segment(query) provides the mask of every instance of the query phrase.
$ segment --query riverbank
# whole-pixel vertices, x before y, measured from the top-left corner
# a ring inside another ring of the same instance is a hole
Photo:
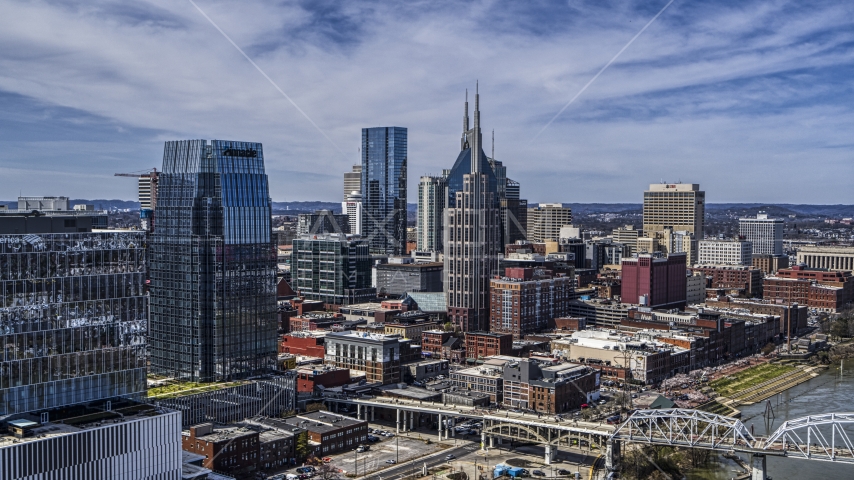
[[[717,405],[734,410],[729,416],[738,411],[736,407],[758,403],[818,376],[826,366],[822,365],[797,365],[789,363],[775,362],[768,362],[742,370],[734,374],[723,377],[713,381],[709,385],[718,396],[713,400]]]

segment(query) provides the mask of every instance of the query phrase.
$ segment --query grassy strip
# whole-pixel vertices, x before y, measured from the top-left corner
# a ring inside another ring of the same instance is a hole
[[[215,383],[177,382],[172,384],[152,388],[148,390],[148,397],[152,397],[160,399],[166,399],[178,397],[184,395],[200,393],[222,389],[242,384],[240,382],[222,383]]]
[[[775,378],[795,370],[795,366],[767,363],[754,367],[752,367],[737,373],[714,381],[709,384],[719,395],[726,396],[730,396],[754,386]]]

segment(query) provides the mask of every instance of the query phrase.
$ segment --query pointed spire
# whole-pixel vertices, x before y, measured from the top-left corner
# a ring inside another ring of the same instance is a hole
[[[481,168],[482,136],[480,126],[479,95],[479,80],[476,84],[476,88],[474,114],[474,123],[469,140],[469,142],[471,149],[471,173],[476,174],[482,173]]]
[[[491,157],[493,161],[495,160],[494,149],[494,129],[492,129],[492,144],[491,153]]]
[[[466,149],[468,142],[467,135],[469,128],[469,122],[468,99],[468,91],[466,88],[465,99],[465,103],[463,125],[463,132],[461,140],[461,151]]]

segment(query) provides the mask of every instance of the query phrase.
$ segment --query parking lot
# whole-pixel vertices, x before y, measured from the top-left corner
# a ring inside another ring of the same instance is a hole
[[[341,469],[346,474],[356,473],[360,476],[364,474],[386,468],[392,465],[391,461],[401,463],[433,453],[448,447],[431,441],[428,445],[427,441],[413,437],[401,436],[387,437],[380,436],[381,441],[365,443],[370,446],[370,450],[360,453],[354,451],[331,455],[333,465]]]

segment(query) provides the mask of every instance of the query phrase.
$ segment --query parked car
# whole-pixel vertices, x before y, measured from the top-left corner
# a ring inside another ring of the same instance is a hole
[[[390,464],[395,464],[396,462],[397,461],[393,459],[389,459],[388,461],[387,459],[385,463]]]
[[[565,469],[560,469],[556,471],[558,475],[571,475],[571,472]]]
[[[367,438],[368,441],[372,442],[376,442],[380,440],[379,438],[373,435],[368,435]]]
[[[538,470],[534,470],[532,473],[532,475],[537,476],[546,476],[546,474],[542,471]]]

